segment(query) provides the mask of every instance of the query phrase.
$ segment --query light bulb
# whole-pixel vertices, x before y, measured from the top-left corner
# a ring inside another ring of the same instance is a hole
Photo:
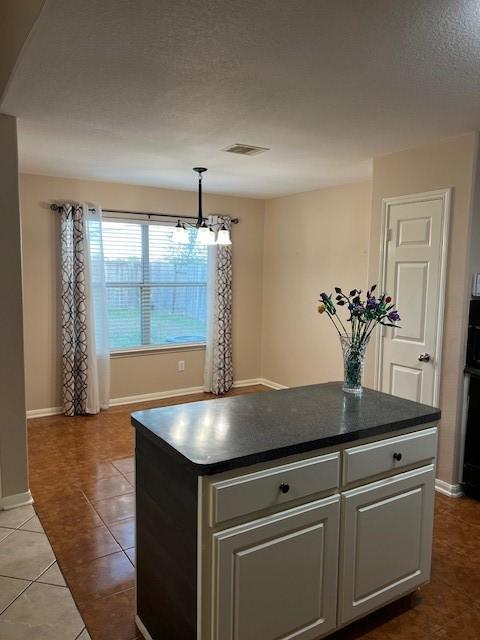
[[[178,221],[177,225],[174,227],[173,234],[173,239],[176,243],[185,245],[190,243],[189,239],[188,232],[184,225]]]
[[[217,237],[216,243],[219,245],[230,245],[232,244],[229,230],[227,229],[225,225],[222,225],[222,226],[218,232]]]
[[[197,235],[197,240],[199,244],[206,245],[215,245],[215,235],[212,229],[206,225],[205,221],[198,230]]]

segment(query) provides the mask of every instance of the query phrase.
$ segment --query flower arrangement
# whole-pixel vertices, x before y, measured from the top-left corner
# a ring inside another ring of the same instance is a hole
[[[334,326],[340,338],[344,359],[345,378],[343,390],[347,392],[358,394],[362,392],[361,379],[365,354],[371,334],[377,325],[398,328],[397,322],[400,321],[400,316],[391,297],[385,293],[376,298],[374,294],[377,285],[373,285],[366,293],[366,297],[362,298],[362,292],[359,288],[351,290],[348,295],[339,287],[335,287],[335,303],[332,299],[333,294],[321,293],[318,308],[320,314],[326,313]],[[337,312],[336,306],[348,308],[349,316],[345,321],[350,323],[350,331],[348,331],[342,319]]]

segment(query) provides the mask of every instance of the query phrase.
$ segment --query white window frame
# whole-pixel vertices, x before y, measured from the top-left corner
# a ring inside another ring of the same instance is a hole
[[[113,215],[102,213],[102,220],[113,222],[147,223],[142,225],[142,265],[143,277],[142,282],[136,283],[114,283],[106,282],[106,288],[113,286],[127,286],[137,287],[141,290],[145,283],[145,266],[149,261],[144,259],[148,252],[148,234],[143,230],[151,226],[175,226],[177,218],[172,215],[172,221],[161,221],[153,220],[147,215],[141,215],[135,214],[135,216],[117,213]],[[148,355],[165,352],[206,350],[206,340],[198,343],[176,343],[169,345],[140,345],[132,347],[124,347],[116,349],[110,349],[110,358],[119,358],[139,355]],[[174,286],[178,283],[171,283],[164,285],[153,285],[158,287],[167,286]],[[191,286],[199,286],[194,283],[187,283]],[[143,332],[143,321],[141,324]],[[142,314],[142,305],[140,311]],[[143,300],[142,294],[140,299]]]

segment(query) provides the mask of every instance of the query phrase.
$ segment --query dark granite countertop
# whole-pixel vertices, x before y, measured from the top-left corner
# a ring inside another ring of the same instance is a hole
[[[373,436],[386,434],[405,428],[436,421],[441,417],[438,409],[368,389],[359,398],[342,392],[342,383],[332,382],[323,384],[223,398],[139,411],[132,414],[132,424],[142,433],[164,450],[171,452],[200,475],[216,473],[243,466]]]

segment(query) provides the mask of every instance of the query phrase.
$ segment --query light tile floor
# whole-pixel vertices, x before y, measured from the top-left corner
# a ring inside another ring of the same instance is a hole
[[[49,542],[41,524],[32,506],[25,506],[20,508],[0,512],[0,640],[89,640],[89,635],[59,568]]]

